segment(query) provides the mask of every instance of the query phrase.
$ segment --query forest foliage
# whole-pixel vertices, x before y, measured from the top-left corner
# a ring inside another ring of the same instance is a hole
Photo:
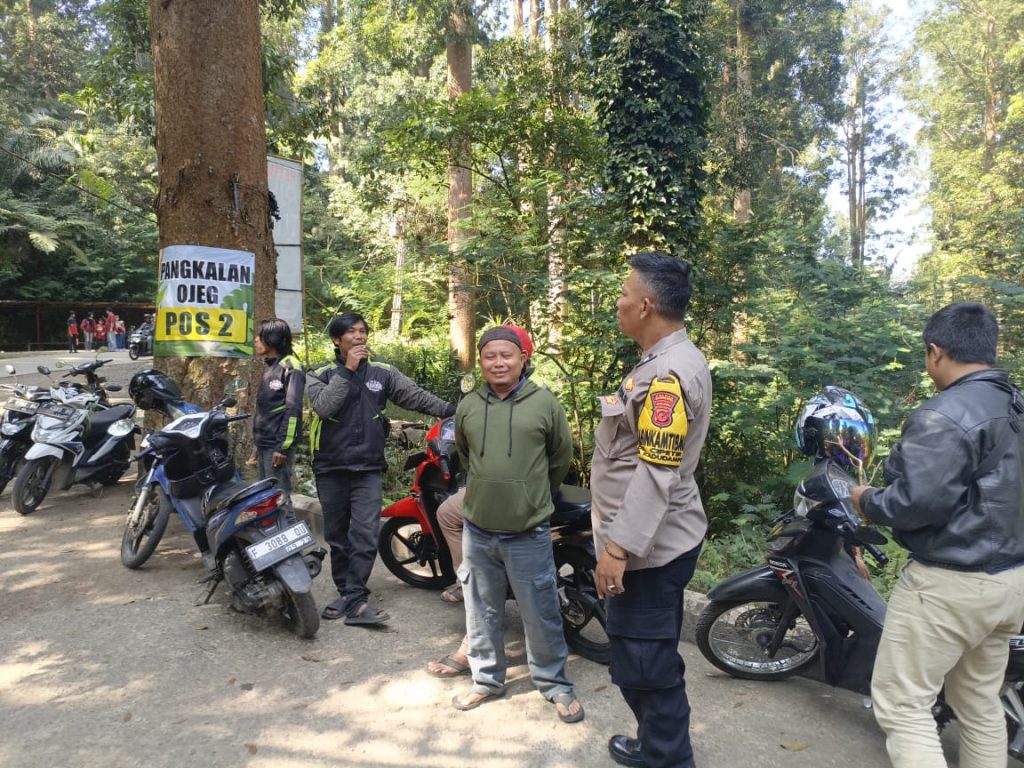
[[[628,253],[655,246],[692,260],[698,279],[687,328],[712,363],[715,392],[712,428],[699,473],[715,538],[715,571],[757,554],[760,527],[785,507],[803,465],[791,435],[799,404],[826,383],[852,388],[869,404],[883,430],[883,455],[907,412],[931,391],[922,369],[920,330],[927,315],[952,300],[977,299],[992,305],[1003,323],[1002,364],[1019,377],[1024,346],[1024,6],[1015,0],[917,0],[911,22],[892,23],[883,3],[866,0],[517,0],[473,3],[473,90],[452,104],[446,97],[445,32],[449,0],[279,0],[261,4],[268,151],[305,161],[304,238],[307,346],[313,359],[327,353],[321,330],[338,308],[362,311],[374,329],[373,348],[443,395],[453,392],[455,373],[447,347],[447,176],[450,147],[467,146],[474,196],[462,251],[475,283],[477,326],[510,320],[528,326],[538,340],[538,372],[566,405],[578,444],[576,471],[585,478],[600,393],[614,391],[639,352],[617,332],[614,308]],[[146,0],[0,0],[0,299],[51,299],[73,291],[82,300],[150,300],[155,292],[156,226],[152,203],[157,188],[151,55]],[[909,275],[893,271],[896,258],[907,245],[910,188],[931,218],[921,238],[931,246]],[[900,127],[898,115],[910,114],[917,132]]]

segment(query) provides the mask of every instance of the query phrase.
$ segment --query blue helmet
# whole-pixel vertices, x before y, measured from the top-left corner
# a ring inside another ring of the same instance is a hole
[[[872,454],[877,434],[871,412],[858,396],[847,390],[834,386],[826,386],[820,393],[812,397],[803,408],[796,423],[796,442],[802,453],[821,459],[829,459],[844,467],[852,467],[859,462],[866,465]]]

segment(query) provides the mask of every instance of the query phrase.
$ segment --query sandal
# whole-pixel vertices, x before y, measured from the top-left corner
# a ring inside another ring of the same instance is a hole
[[[487,701],[503,697],[506,690],[504,687],[496,691],[480,685],[475,685],[466,691],[453,697],[452,702],[453,706],[458,710],[463,711],[468,711],[476,708]],[[480,696],[474,701],[468,702],[464,699],[470,696]]]
[[[549,701],[556,706],[559,719],[564,723],[574,723],[582,721],[586,715],[583,707],[576,697],[574,692],[569,691],[557,694],[553,697]],[[571,712],[572,703],[580,704],[577,712]],[[565,707],[564,713],[560,707]]]
[[[426,670],[429,675],[439,678],[449,678],[459,676],[468,672],[470,668],[468,664],[459,661],[450,654],[440,660],[428,663]],[[433,669],[430,665],[436,665]]]
[[[325,606],[321,613],[321,618],[330,621],[340,619],[344,617],[343,609],[345,600],[339,597],[339,598]]]
[[[350,626],[365,625],[363,626],[380,624],[388,621],[390,617],[384,610],[378,610],[374,612],[370,611],[368,604],[364,602],[345,617],[344,623]]]
[[[459,581],[457,583],[446,589],[441,594],[441,599],[445,602],[451,604],[463,603],[464,599],[462,585]]]

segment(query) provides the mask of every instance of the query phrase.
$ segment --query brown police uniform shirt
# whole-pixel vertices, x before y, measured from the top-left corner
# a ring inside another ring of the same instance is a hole
[[[595,545],[599,556],[610,538],[630,553],[626,569],[641,569],[664,565],[701,543],[708,525],[694,474],[709,426],[712,394],[711,377],[706,359],[689,339],[685,330],[679,330],[657,341],[625,379],[617,392],[600,397],[603,418],[596,432],[591,481]]]

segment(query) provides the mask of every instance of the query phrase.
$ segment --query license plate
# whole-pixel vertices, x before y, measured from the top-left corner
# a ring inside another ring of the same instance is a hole
[[[253,566],[257,571],[261,571],[314,543],[313,538],[306,523],[301,522],[269,538],[246,547],[246,552]]]
[[[54,403],[46,403],[39,406],[38,413],[54,418],[62,420],[68,420],[76,414],[76,409],[66,406]]]

